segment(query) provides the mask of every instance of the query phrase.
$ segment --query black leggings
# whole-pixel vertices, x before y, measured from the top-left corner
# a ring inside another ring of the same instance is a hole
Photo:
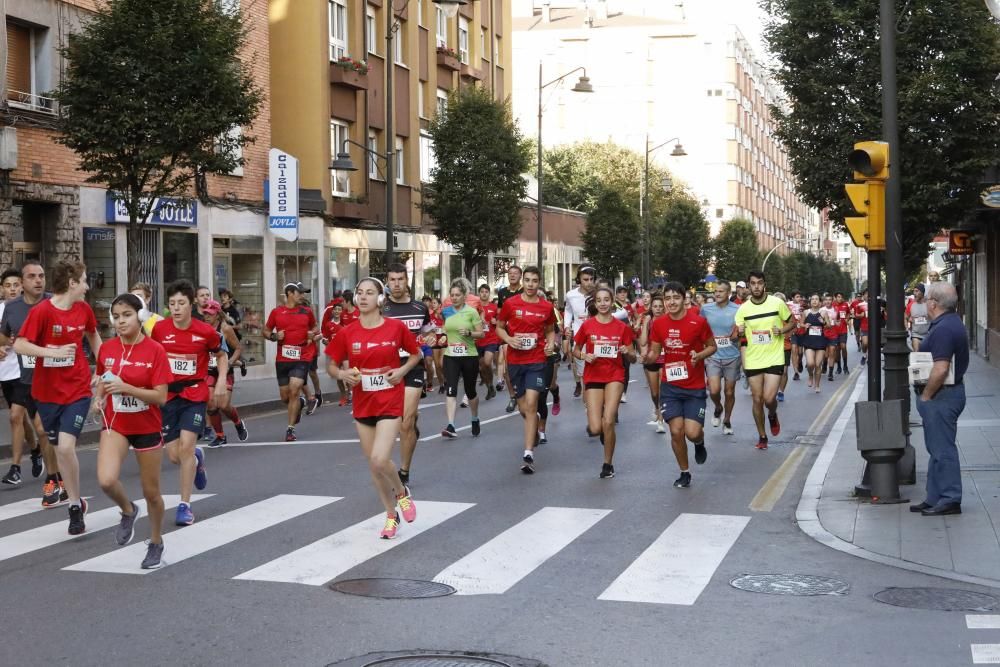
[[[477,398],[477,386],[479,371],[479,357],[465,356],[460,357],[444,356],[444,368],[446,388],[446,396],[451,397],[457,397],[459,379],[463,379],[465,395],[470,400]]]
[[[555,365],[559,359],[559,355],[547,357],[545,370],[543,376],[544,389],[539,394],[537,413],[540,420],[546,420],[548,416],[548,412],[547,400],[555,371]]]

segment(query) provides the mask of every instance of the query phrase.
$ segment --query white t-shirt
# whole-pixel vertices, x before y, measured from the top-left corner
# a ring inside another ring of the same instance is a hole
[[[586,297],[578,287],[566,292],[565,299],[564,319],[563,323],[564,327],[571,327],[573,334],[578,332],[589,315],[586,306]]]
[[[0,361],[0,381],[19,380],[21,375],[17,357],[13,350],[12,345],[8,345],[6,349],[6,357]],[[1,320],[5,307],[5,303],[0,301],[0,318]]]

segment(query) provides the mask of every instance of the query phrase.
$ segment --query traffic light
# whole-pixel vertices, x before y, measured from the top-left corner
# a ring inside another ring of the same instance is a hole
[[[865,182],[844,185],[847,195],[859,216],[845,217],[845,224],[854,244],[870,251],[885,250],[885,182],[889,177],[889,147],[886,142],[867,141],[856,143],[848,158],[849,165],[854,171],[854,178]]]
[[[889,146],[887,142],[873,141],[857,142],[848,158],[848,163],[854,171],[853,179],[866,181],[871,180],[886,181],[889,177]]]

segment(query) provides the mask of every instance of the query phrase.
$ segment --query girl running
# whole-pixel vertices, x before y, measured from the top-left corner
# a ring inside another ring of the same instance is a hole
[[[446,428],[441,433],[444,438],[457,438],[454,422],[457,405],[457,397],[460,378],[463,384],[464,394],[469,403],[471,415],[471,432],[474,437],[478,437],[480,433],[480,423],[478,415],[479,400],[477,393],[477,383],[479,372],[478,354],[475,341],[484,337],[483,322],[478,310],[465,302],[472,288],[470,282],[464,278],[457,278],[451,282],[450,290],[451,308],[444,322],[444,330],[447,343],[443,361],[446,386],[446,415],[448,422]]]
[[[408,490],[401,481],[392,458],[392,451],[399,432],[404,403],[404,378],[422,359],[415,338],[402,321],[382,316],[381,309],[384,302],[385,287],[379,280],[369,277],[361,280],[356,287],[354,300],[359,316],[357,321],[346,327],[327,345],[325,352],[329,358],[328,372],[334,379],[345,382],[353,390],[353,413],[363,452],[367,458],[374,486],[386,511],[386,518],[380,536],[383,540],[396,538],[400,514],[409,523],[416,519],[416,508]],[[399,349],[409,353],[405,363],[400,365]]]
[[[802,321],[805,332],[799,339],[805,351],[807,375],[807,387],[812,388],[818,393],[823,372],[822,364],[827,344],[825,333],[829,320],[828,316],[821,307],[820,297],[814,293],[810,298],[809,307],[805,312]]]
[[[656,425],[656,433],[666,433],[667,429],[659,409],[660,378],[663,362],[663,355],[661,354],[654,363],[644,364],[644,369],[654,409],[653,418],[648,425]],[[653,321],[665,313],[665,308],[662,295],[657,293],[650,297],[649,310],[644,314],[640,323],[639,340],[639,346],[644,359],[649,349],[649,334]]]
[[[207,415],[215,436],[209,447],[219,447],[228,443],[223,428],[222,415],[225,414],[234,424],[240,441],[247,441],[248,431],[237,410],[231,404],[236,367],[241,362],[241,345],[234,329],[225,321],[226,317],[219,302],[210,299],[202,309],[202,313],[207,323],[218,331],[229,360],[228,372],[224,380],[227,390],[225,395],[216,396],[214,392],[210,394],[207,406]],[[206,380],[209,387],[213,388],[220,381],[215,357],[210,355]]]
[[[443,362],[445,345],[444,342],[444,319],[442,313],[442,307],[441,300],[436,297],[431,298],[430,318],[434,328],[433,334],[436,334],[435,343],[431,348],[432,354],[432,364],[439,388],[439,394],[444,394],[446,390],[446,381]]]
[[[330,305],[328,314],[325,314],[321,327],[321,334],[327,346],[344,327],[342,320],[342,315],[344,307],[344,300],[339,297],[332,300]],[[338,405],[342,407],[350,404],[351,400],[350,396],[349,389],[343,382],[338,380],[337,383],[340,396]]]
[[[105,494],[120,507],[121,519],[115,533],[115,540],[120,547],[128,544],[134,536],[134,524],[140,513],[139,508],[128,496],[120,480],[121,467],[131,446],[135,451],[146,509],[150,519],[150,534],[146,555],[141,564],[142,569],[160,568],[163,549],[161,531],[164,509],[160,488],[160,473],[163,450],[161,406],[166,402],[168,384],[172,379],[169,361],[162,346],[145,335],[139,317],[143,304],[135,294],[121,294],[112,302],[111,311],[112,322],[118,335],[103,343],[97,356],[96,371],[99,377],[92,406],[92,411],[100,411],[104,423],[100,438],[97,466],[98,481]]]
[[[824,366],[829,371],[828,381],[833,382],[834,366],[838,363],[839,331],[837,324],[838,313],[833,304],[833,297],[827,293],[823,298],[823,307],[821,310],[829,324],[824,330],[824,336],[826,340],[826,359]],[[818,385],[816,389],[818,393]]]

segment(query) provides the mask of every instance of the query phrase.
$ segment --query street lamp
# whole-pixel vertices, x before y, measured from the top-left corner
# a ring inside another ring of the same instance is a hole
[[[809,235],[805,237],[793,238],[787,239],[775,245],[766,255],[762,263],[761,270],[762,274],[764,272],[768,260],[773,253],[780,248],[790,243],[804,241],[807,243],[811,243],[815,239]]]
[[[586,67],[578,67],[547,83],[543,83],[542,61],[539,65],[538,92],[538,123],[537,146],[537,266],[542,273],[544,283],[543,250],[543,198],[542,189],[543,175],[542,113],[543,109],[542,102],[542,93],[544,88],[556,84],[578,71],[582,71],[582,74],[571,90],[572,92],[587,93],[593,93],[594,89],[589,79],[586,75]],[[446,2],[459,1],[461,0],[442,0]]]
[[[649,186],[649,159],[651,154],[659,148],[672,143],[676,143],[670,155],[674,157],[680,157],[688,155],[677,137],[673,138],[653,147],[649,146],[649,137],[647,133],[645,143],[645,151],[642,193],[640,200],[640,215],[643,226],[642,233],[642,240],[641,265],[642,281],[645,288],[650,282],[652,273],[650,256],[651,234],[648,210],[649,206],[648,200]],[[666,192],[670,192],[673,183],[668,175],[661,180],[661,185]]]

